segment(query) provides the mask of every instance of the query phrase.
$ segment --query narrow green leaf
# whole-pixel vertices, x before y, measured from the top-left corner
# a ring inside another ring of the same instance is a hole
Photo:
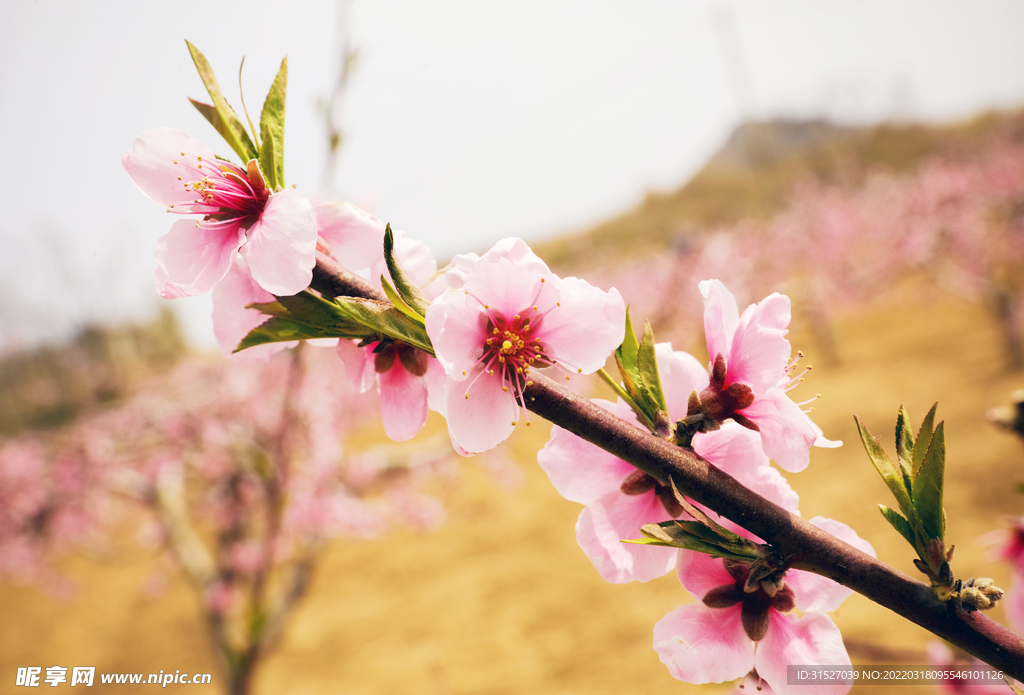
[[[939,422],[913,485],[913,501],[917,515],[929,540],[934,538],[943,539],[943,485],[945,456],[944,423]]]
[[[914,446],[912,466],[912,479],[916,479],[921,465],[924,461],[925,455],[931,443],[933,436],[933,425],[937,407],[937,401],[929,411],[918,432],[917,438]]]
[[[379,277],[385,294],[398,310],[421,326],[425,326],[425,322],[424,317],[419,314],[411,307],[404,300],[383,274]]]
[[[896,440],[897,458],[905,489],[912,490],[912,481],[911,470],[913,457],[914,441],[913,434],[909,424],[909,416],[904,406],[901,404],[896,423]]]
[[[714,556],[737,560],[750,561],[756,556],[748,553],[738,554],[714,544],[705,541],[689,533],[682,527],[671,522],[660,524],[647,524],[641,527],[640,531],[644,534],[645,539],[625,540],[623,542],[647,545],[655,545],[688,549]]]
[[[629,307],[627,304],[624,342],[615,351],[618,359],[620,370],[624,370],[636,381],[637,367],[637,358],[639,346],[629,312]]]
[[[637,360],[637,369],[640,375],[642,384],[648,390],[653,404],[663,412],[668,412],[662,388],[658,369],[653,330],[649,321],[645,320],[643,336],[639,345]]]
[[[423,350],[434,356],[432,345],[424,327],[410,319],[389,303],[361,298],[345,297],[337,297],[334,302],[352,319],[376,331],[397,340],[400,340]]]
[[[272,317],[252,330],[239,344],[232,352],[239,352],[248,348],[268,343],[283,342],[310,339],[338,337],[337,334],[320,328],[304,325],[284,318]]]
[[[409,277],[402,266],[395,252],[393,233],[388,223],[384,239],[384,255],[388,269],[396,289],[404,301],[423,318],[431,302],[415,283]]]
[[[874,466],[896,499],[900,509],[908,518],[914,518],[914,511],[908,490],[904,486],[902,475],[897,475],[895,468],[878,442],[870,433],[857,416],[854,416],[862,442]]]
[[[303,292],[290,297],[281,297],[278,301],[248,305],[248,308],[256,309],[272,318],[254,329],[242,340],[234,352],[258,345],[276,342],[288,342],[296,340],[323,338],[364,338],[373,336],[375,332],[350,319],[334,305],[308,292]]]
[[[896,511],[884,505],[878,504],[879,508],[883,516],[907,541],[910,545],[916,549],[916,544],[914,531],[908,520],[901,515]]]
[[[285,184],[283,163],[284,143],[285,104],[287,85],[287,57],[284,59],[266,98],[260,118],[260,136],[262,140],[259,156],[260,167],[267,177],[271,191],[281,190]]]
[[[206,117],[244,162],[257,157],[259,153],[236,114],[223,96],[211,66],[203,54],[190,42],[186,41],[188,49],[200,76],[213,102],[212,106],[191,100],[198,110]],[[217,115],[216,119],[211,118],[210,109]]]

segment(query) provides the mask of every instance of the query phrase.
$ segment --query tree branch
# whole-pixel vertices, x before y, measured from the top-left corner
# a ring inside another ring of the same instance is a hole
[[[967,614],[950,603],[939,602],[929,587],[821,530],[754,493],[692,451],[677,447],[631,424],[539,374],[531,374],[533,384],[524,390],[525,405],[534,413],[613,454],[666,484],[671,477],[684,494],[736,523],[782,551],[792,567],[826,576],[921,626],[1016,679],[1024,680],[1024,639],[979,612]],[[379,299],[381,294],[371,287],[372,293],[363,292],[364,280],[361,286],[349,281],[354,277],[328,256],[318,253],[314,279],[314,289],[328,288],[332,295],[360,296]]]

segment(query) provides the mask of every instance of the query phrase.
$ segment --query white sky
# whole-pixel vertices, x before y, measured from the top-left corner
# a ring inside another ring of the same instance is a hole
[[[634,206],[649,189],[674,189],[699,167],[744,116],[830,117],[855,124],[890,119],[948,120],[1024,104],[1024,3],[990,1],[862,0],[858,2],[692,0],[521,0],[517,2],[352,0],[348,27],[361,57],[342,111],[346,138],[332,196],[353,201],[412,236],[427,241],[440,258],[465,250],[484,250],[498,238],[515,234],[528,240],[579,229]],[[237,65],[244,54],[247,103],[255,119],[281,57],[289,55],[286,178],[313,197],[321,184],[324,146],[315,103],[328,92],[334,72],[340,11],[334,0],[152,3],[0,0],[0,140],[4,165],[0,171],[0,348],[65,335],[86,320],[140,317],[158,306],[152,280],[154,241],[170,227],[168,215],[133,188],[119,161],[139,132],[164,125],[186,130],[222,154],[231,153],[185,98],[207,98],[182,40],[190,38],[208,57],[237,110]],[[209,297],[175,301],[195,341],[210,345]]]

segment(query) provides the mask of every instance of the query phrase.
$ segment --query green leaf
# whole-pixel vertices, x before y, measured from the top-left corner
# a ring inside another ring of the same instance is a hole
[[[661,385],[657,362],[653,332],[650,322],[645,320],[643,335],[639,347],[637,357],[637,367],[642,384],[642,391],[644,387],[648,393],[651,403],[663,412],[668,411]]]
[[[190,42],[186,41],[190,53],[199,74],[213,102],[213,106],[190,99],[193,104],[241,158],[244,163],[258,156],[257,149],[234,111],[223,96],[211,66],[203,54]]]
[[[284,142],[285,103],[287,84],[287,57],[284,59],[266,98],[260,118],[260,136],[262,140],[259,156],[260,167],[267,178],[270,189],[274,191],[282,189],[285,181],[283,164]]]
[[[884,505],[878,504],[879,508],[883,516],[907,541],[912,547],[917,548],[914,531],[908,520],[901,515],[896,511]]]
[[[637,357],[639,349],[639,344],[636,338],[635,330],[630,317],[629,306],[627,305],[626,313],[625,334],[624,341],[615,352],[620,370],[625,374],[627,373],[636,381],[634,375],[638,375],[637,364]]]
[[[646,524],[639,529],[646,538],[625,540],[622,542],[646,545],[654,545],[688,549],[718,557],[749,562],[759,557],[757,546],[746,539],[749,547],[739,546],[734,548],[720,542],[708,541],[694,534],[686,526],[695,522],[668,521],[655,524]]]
[[[912,481],[911,470],[913,457],[914,439],[909,423],[909,416],[904,406],[901,404],[896,423],[896,440],[897,458],[905,489],[912,490]]]
[[[921,465],[924,461],[925,455],[931,443],[933,436],[933,425],[938,403],[935,403],[929,411],[918,432],[917,438],[914,446],[912,466],[912,479],[916,479]]]
[[[913,501],[917,515],[929,540],[934,538],[943,539],[943,487],[945,452],[944,431],[944,423],[939,422],[913,485]]]
[[[275,302],[252,304],[247,307],[256,309],[272,318],[254,329],[242,340],[234,352],[258,345],[269,343],[321,338],[364,338],[374,336],[375,332],[352,320],[333,304],[308,292],[302,292],[290,297],[280,297]]]
[[[384,239],[384,257],[395,288],[407,305],[417,312],[423,318],[431,302],[420,289],[409,277],[395,254],[393,233],[388,223]]]
[[[895,468],[878,442],[870,433],[857,416],[854,416],[862,442],[874,466],[896,499],[900,509],[908,518],[914,519],[914,511],[909,494],[903,483],[902,475],[897,475]]]
[[[349,297],[336,297],[335,301],[342,311],[352,319],[380,333],[422,349],[430,355],[434,355],[434,350],[424,327],[413,321],[389,303],[368,299]]]
[[[421,326],[425,326],[425,319],[411,307],[406,302],[399,294],[397,290],[392,286],[386,277],[382,274],[380,278],[383,290],[385,294],[398,310]]]

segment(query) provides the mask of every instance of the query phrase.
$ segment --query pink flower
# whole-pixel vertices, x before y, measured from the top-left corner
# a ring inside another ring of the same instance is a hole
[[[709,384],[700,394],[703,408],[711,418],[718,421],[730,418],[749,428],[760,432],[764,452],[788,472],[799,472],[808,466],[810,446],[836,447],[842,443],[827,440],[803,410],[787,396],[786,392],[797,385],[801,379],[793,376],[797,359],[790,362],[791,346],[786,337],[791,315],[789,297],[776,293],[748,307],[740,317],[735,299],[719,280],[707,280],[699,284],[705,303],[704,323],[711,366]]]
[[[523,389],[529,384],[529,369],[553,366],[567,373],[591,373],[602,367],[613,350],[621,343],[624,334],[625,308],[621,297],[615,288],[607,293],[576,278],[558,278],[519,238],[499,241],[468,273],[462,290],[450,289],[433,301],[426,314],[426,329],[447,377],[445,392],[449,430],[455,448],[474,454],[491,449],[509,436],[519,420]]]
[[[123,168],[144,194],[174,213],[202,215],[200,221],[180,220],[157,242],[157,289],[165,299],[206,293],[228,273],[235,252],[240,250],[254,279],[264,290],[277,295],[294,295],[309,285],[315,263],[316,227],[309,201],[294,189],[272,192],[266,187],[255,160],[249,162],[247,169],[217,158],[204,145],[181,131],[164,128],[147,131],[137,138],[132,151],[122,157]]]
[[[640,526],[680,517],[682,512],[670,489],[626,462],[557,426],[552,428],[551,438],[538,455],[538,462],[560,494],[568,499],[585,505],[576,525],[577,541],[605,580],[612,582],[646,581],[668,573],[676,564],[676,550],[671,548],[621,543],[623,539],[638,538]],[[742,484],[796,514],[799,499],[780,474],[768,465],[768,458],[762,453],[757,433],[733,423],[724,423],[720,430],[694,435],[693,446],[697,452],[720,469],[738,479]],[[685,352],[673,352],[670,344],[658,344],[656,348],[661,381],[671,419],[685,416],[689,393],[707,383],[706,371],[695,358]],[[638,421],[629,406],[622,400],[615,403],[594,399],[596,403],[634,424]]]
[[[788,686],[787,665],[851,665],[837,626],[822,611],[832,611],[852,592],[824,578],[819,581],[805,572],[788,570],[783,588],[770,597],[762,586],[753,592],[743,591],[750,567],[741,563],[731,563],[689,550],[679,550],[678,574],[681,583],[700,603],[680,606],[656,624],[654,631],[654,647],[674,678],[695,684],[730,681],[743,677],[753,669],[780,695],[803,693],[802,686]],[[809,521],[874,556],[873,549],[846,525],[817,517]],[[814,692],[835,695],[847,693],[851,685],[818,686]],[[805,612],[800,618],[788,612],[794,608]]]
[[[376,384],[380,395],[381,414],[386,434],[395,441],[405,441],[415,436],[425,423],[429,409],[443,411],[443,395],[444,373],[437,361],[427,353],[402,342],[385,339],[364,344],[349,340],[338,340],[336,350],[345,365],[348,378],[357,392],[365,392]],[[329,245],[331,254],[341,263],[367,278],[372,285],[381,288],[380,277],[388,273],[383,253],[383,243],[386,225],[376,218],[348,203],[325,203],[314,209],[320,234]],[[396,255],[412,281],[420,286],[426,286],[437,274],[437,264],[426,244],[406,238],[402,231],[394,233]]]

